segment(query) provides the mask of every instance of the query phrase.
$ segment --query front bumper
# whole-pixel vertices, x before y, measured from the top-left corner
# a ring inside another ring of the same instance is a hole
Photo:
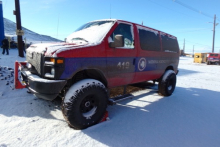
[[[23,80],[26,84],[26,86],[30,91],[30,92],[34,94],[39,98],[45,99],[46,100],[50,100],[50,101],[55,99],[59,94],[66,84],[68,82],[65,80],[50,80],[42,78],[36,75],[32,74],[28,71],[21,71],[21,75],[23,79]]]
[[[208,62],[220,62],[220,60],[208,60]]]

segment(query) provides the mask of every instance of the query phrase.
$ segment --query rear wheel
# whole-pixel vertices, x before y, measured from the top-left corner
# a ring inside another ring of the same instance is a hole
[[[175,88],[176,84],[176,75],[174,71],[172,70],[167,70],[164,74],[162,78],[159,82],[158,88],[159,90],[159,94],[164,96],[168,96],[172,95],[173,92]]]
[[[64,117],[70,126],[74,128],[75,129],[84,129],[95,124],[99,123],[103,117],[107,108],[108,96],[105,86],[99,81],[92,79],[85,79],[76,83],[72,86],[70,88],[66,94],[62,104],[62,110]]]

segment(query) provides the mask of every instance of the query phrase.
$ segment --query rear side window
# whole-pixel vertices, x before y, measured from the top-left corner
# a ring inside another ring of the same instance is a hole
[[[163,50],[166,52],[173,52],[178,53],[179,51],[179,47],[176,39],[169,37],[166,35],[161,35]]]
[[[139,37],[141,49],[143,50],[152,51],[160,51],[161,49],[159,36],[158,32],[154,31],[152,31],[144,29],[138,29],[139,33]]]

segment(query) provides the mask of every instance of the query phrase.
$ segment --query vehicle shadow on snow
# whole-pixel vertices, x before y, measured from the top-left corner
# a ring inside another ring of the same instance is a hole
[[[198,71],[188,70],[179,68],[179,72],[177,76],[183,76],[193,74],[200,73]]]
[[[32,94],[27,94],[24,92],[18,97],[15,96],[11,97],[4,97],[0,98],[0,114],[10,117],[12,116],[29,117],[33,117],[37,116],[41,118],[52,119],[58,119],[52,115],[51,112],[56,110],[61,111],[61,99],[58,99],[58,98],[53,101],[48,101],[41,99],[37,98]],[[60,120],[63,121],[65,120]]]
[[[193,58],[191,57],[184,56],[180,56],[179,60],[187,60],[192,59],[193,61]]]
[[[176,89],[172,96],[166,97],[159,96],[155,90],[135,97],[133,100],[127,100],[115,106],[109,106],[108,108],[110,120],[91,127],[82,131],[87,135],[100,142],[108,146],[161,146],[165,147],[176,146],[180,147],[185,146],[218,146],[220,143],[220,126],[219,128],[220,120],[220,97],[219,99],[220,92],[202,89],[192,88],[187,88],[176,87]]]

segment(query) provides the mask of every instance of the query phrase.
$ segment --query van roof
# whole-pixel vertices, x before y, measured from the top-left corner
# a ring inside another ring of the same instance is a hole
[[[160,34],[165,35],[166,35],[172,38],[176,39],[178,38],[170,34],[164,32],[150,27],[135,23],[123,20],[117,19],[102,19],[98,20],[95,20],[90,22],[101,21],[116,21],[114,22],[118,21],[119,22],[130,23],[134,24],[138,26],[146,28],[151,30],[160,32]]]

